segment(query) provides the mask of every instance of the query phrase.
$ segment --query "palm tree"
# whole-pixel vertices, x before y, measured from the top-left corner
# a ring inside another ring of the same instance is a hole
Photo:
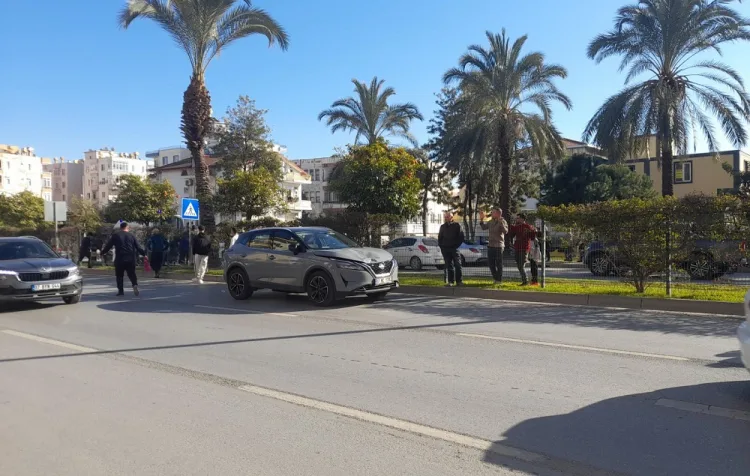
[[[184,94],[181,127],[187,146],[191,153],[196,174],[196,189],[204,211],[202,220],[209,230],[214,229],[214,216],[210,199],[209,172],[204,156],[205,139],[210,132],[212,124],[210,96],[205,84],[205,72],[211,61],[236,40],[257,34],[265,36],[271,45],[277,43],[283,50],[287,49],[289,41],[286,31],[264,10],[253,7],[250,0],[129,0],[119,15],[119,24],[127,29],[133,21],[140,18],[149,19],[160,25],[186,53],[192,67],[190,84]]]
[[[618,12],[613,30],[594,39],[589,46],[587,55],[598,63],[611,56],[622,56],[620,70],[628,69],[625,89],[608,99],[591,119],[583,137],[608,150],[614,159],[621,159],[627,154],[636,154],[644,148],[644,137],[655,134],[658,146],[657,154],[662,170],[662,193],[666,196],[673,196],[673,158],[675,149],[680,154],[687,153],[689,142],[699,129],[711,151],[717,151],[719,147],[710,114],[716,118],[727,137],[739,148],[745,144],[748,138],[744,123],[750,113],[750,103],[741,77],[734,69],[723,63],[697,58],[702,54],[712,50],[721,53],[720,46],[725,43],[750,39],[749,21],[727,6],[734,0],[640,0],[635,4],[621,8]],[[650,77],[641,83],[629,86],[630,81],[645,72]]]
[[[385,135],[392,135],[405,138],[416,147],[416,140],[409,132],[410,122],[415,119],[424,120],[416,105],[410,103],[389,105],[388,100],[396,94],[392,86],[382,89],[384,81],[374,77],[369,86],[355,79],[352,80],[358,98],[351,97],[335,101],[330,108],[320,113],[318,119],[326,119],[326,123],[334,133],[340,130],[356,132],[355,143],[359,141],[360,137],[365,137],[369,145],[373,144]]]
[[[527,36],[522,36],[512,43],[504,30],[500,34],[486,33],[490,48],[473,44],[459,60],[459,67],[451,69],[444,74],[445,84],[457,82],[461,93],[460,101],[466,113],[466,120],[459,130],[454,132],[451,140],[454,153],[473,161],[473,167],[469,167],[483,175],[488,165],[501,172],[501,208],[507,217],[510,211],[511,165],[517,142],[527,140],[534,155],[541,158],[557,158],[563,155],[563,147],[560,135],[552,122],[551,103],[558,102],[568,109],[572,107],[570,99],[559,90],[554,83],[554,79],[567,77],[567,70],[560,65],[546,64],[544,54],[537,52],[521,55]],[[535,108],[538,112],[528,112]]]

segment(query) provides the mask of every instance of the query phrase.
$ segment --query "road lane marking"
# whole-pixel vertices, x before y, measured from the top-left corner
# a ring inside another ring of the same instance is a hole
[[[744,421],[750,421],[750,412],[746,411],[732,409],[710,405],[662,398],[656,401],[655,405],[664,407],[696,413]]]
[[[533,463],[544,463],[548,458],[543,455],[502,445],[486,440],[399,419],[318,400],[289,393],[251,385],[244,385],[237,388],[242,391],[308,408],[314,409],[371,423],[460,445],[484,451],[491,451],[498,454],[520,460]]]
[[[243,313],[258,314],[263,314],[279,316],[286,317],[300,317],[296,314],[290,313],[285,313],[269,312],[256,310],[236,308],[225,307],[215,306],[195,305],[194,307],[206,309],[213,309],[230,311],[234,311]]]
[[[99,350],[65,342],[46,338],[12,330],[3,330],[2,332],[5,334],[30,340],[60,347],[84,353],[99,352]]]
[[[458,336],[517,343],[576,350],[592,351],[611,354],[663,359],[675,361],[682,361],[687,362],[692,360],[688,358],[668,355],[627,351],[603,348],[557,343],[541,341],[512,338],[468,333],[457,333]]]

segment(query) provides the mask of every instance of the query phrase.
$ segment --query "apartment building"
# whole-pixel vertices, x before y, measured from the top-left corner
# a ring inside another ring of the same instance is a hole
[[[346,209],[347,205],[340,202],[335,192],[328,191],[328,181],[336,165],[341,161],[341,157],[335,156],[329,157],[306,159],[300,159],[293,162],[311,177],[311,183],[302,186],[302,200],[310,200],[312,207],[311,214],[314,218],[325,213],[333,213],[342,211]]]
[[[45,159],[50,161],[43,165],[45,173],[49,174],[51,183],[51,196],[53,201],[64,201],[70,205],[73,197],[82,198],[83,194],[84,166],[84,160],[67,161],[62,158]]]
[[[33,148],[29,147],[22,148],[17,146],[7,145],[0,144],[0,193],[6,195],[13,195],[25,191],[31,192],[41,197],[44,184],[43,179],[42,159],[36,156]]]
[[[187,148],[177,145],[179,146],[171,146],[145,152],[146,158],[154,161],[154,168],[162,167],[182,161],[191,157],[191,153]]]
[[[119,190],[119,177],[126,175],[136,175],[147,179],[149,169],[153,166],[150,161],[140,160],[138,152],[130,153],[117,152],[110,148],[96,150],[89,150],[84,153],[83,166],[84,170],[83,177],[83,198],[92,202],[99,207],[104,207],[117,197]]]
[[[51,171],[46,168],[52,163],[52,159],[43,158],[41,159],[42,169],[42,183],[41,196],[44,201],[53,201],[52,175]]]

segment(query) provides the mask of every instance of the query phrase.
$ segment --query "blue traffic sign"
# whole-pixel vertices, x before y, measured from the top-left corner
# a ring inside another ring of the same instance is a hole
[[[199,200],[194,198],[182,198],[181,209],[181,218],[184,220],[199,220],[200,209],[199,204]]]

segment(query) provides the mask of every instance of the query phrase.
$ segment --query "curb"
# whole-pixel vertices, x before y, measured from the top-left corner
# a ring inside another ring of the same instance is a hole
[[[608,308],[677,312],[696,314],[714,314],[744,318],[744,304],[715,301],[681,300],[675,299],[643,298],[620,296],[571,294],[557,293],[491,290],[475,288],[452,288],[425,286],[401,286],[391,292],[406,294],[414,294],[441,297],[474,298],[501,301],[508,301]],[[183,273],[163,273],[162,279],[168,279],[190,281],[194,275]],[[109,270],[84,269],[80,273],[85,276],[112,276],[113,272]],[[224,282],[223,276],[206,275],[203,280],[207,282]],[[152,278],[151,274],[138,269],[137,277]]]
[[[727,302],[630,297],[625,296],[591,295],[556,293],[490,290],[473,288],[452,288],[421,286],[402,286],[392,292],[407,294],[417,294],[441,297],[474,298],[503,301],[508,301],[608,308],[642,310],[677,312],[696,314],[711,314],[745,318],[744,304]]]

